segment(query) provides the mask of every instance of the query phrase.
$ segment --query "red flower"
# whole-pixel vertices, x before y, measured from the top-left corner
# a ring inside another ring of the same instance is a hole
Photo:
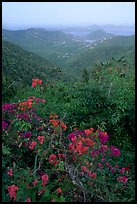
[[[54,120],[49,120],[49,122],[51,122],[54,127],[57,127],[59,125],[60,121],[58,120],[56,120],[52,119]]]
[[[51,154],[49,157],[49,163],[55,165],[60,161],[56,160],[56,155],[55,154]]]
[[[62,123],[61,125],[64,130],[68,129],[67,128],[66,124]]]
[[[94,173],[90,176],[93,178],[96,178],[96,173]]]
[[[35,147],[37,143],[33,141],[29,146],[29,147],[31,150],[35,148],[33,147]]]
[[[31,199],[29,198],[27,198],[26,202],[31,202]]]
[[[45,192],[46,188],[44,187],[40,192],[39,190],[38,195],[40,195]]]
[[[42,84],[42,80],[38,79],[32,79],[32,87],[36,87],[37,84]]]
[[[46,174],[42,176],[42,185],[45,186],[47,184],[48,176],[47,174]]]
[[[38,182],[38,179],[34,179],[36,180],[33,182],[32,182],[35,187]]]
[[[56,191],[61,194],[62,192],[61,188],[58,188]]]
[[[9,172],[6,173],[10,176],[13,176],[12,172],[13,173],[12,167],[9,171]]]
[[[40,144],[43,144],[45,137],[43,136],[38,136],[37,139],[39,140]]]
[[[118,181],[123,183],[126,184],[128,180],[129,179],[125,176],[121,176],[117,177],[117,179]]]
[[[93,132],[94,128],[89,128],[91,129],[87,129],[84,131],[87,136],[91,134]]]
[[[123,166],[123,168],[118,171],[123,174],[125,172],[125,168]]]
[[[14,198],[15,201],[16,199],[16,192],[15,191],[19,189],[17,186],[13,185],[12,186],[8,186],[8,190],[10,197],[10,198]]]
[[[87,168],[85,166],[81,166],[81,170],[85,172],[87,171]]]

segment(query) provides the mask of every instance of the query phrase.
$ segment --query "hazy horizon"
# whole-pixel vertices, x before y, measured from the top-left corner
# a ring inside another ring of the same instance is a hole
[[[19,29],[37,28],[36,27],[43,28],[50,27],[48,28],[59,27],[79,27],[97,25],[101,26],[102,25],[128,26],[135,26],[135,2],[2,2],[2,28],[14,30]]]

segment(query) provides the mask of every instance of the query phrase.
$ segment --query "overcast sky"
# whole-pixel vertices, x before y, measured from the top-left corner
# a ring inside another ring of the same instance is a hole
[[[59,25],[84,25],[82,24],[89,25],[95,24],[102,25],[108,24],[123,25],[135,25],[135,2],[2,2],[2,22],[3,26],[8,26],[11,28],[25,26],[41,26],[52,25],[50,26]]]

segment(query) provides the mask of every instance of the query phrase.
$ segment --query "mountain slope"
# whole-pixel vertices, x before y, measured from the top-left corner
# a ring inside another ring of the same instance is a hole
[[[124,55],[131,60],[133,64],[134,63],[135,57],[135,41],[134,36],[118,36],[111,39],[107,40],[102,43],[99,42],[95,45],[97,46],[92,47],[87,51],[77,55],[66,62],[65,67],[67,70],[69,67],[69,71],[73,74],[81,76],[82,74],[82,70],[85,68],[91,68],[95,63],[99,62],[103,62],[107,60],[112,57],[116,57],[118,58]]]
[[[32,52],[60,66],[65,62],[67,58],[71,57],[71,55],[76,53],[82,47],[82,43],[78,42],[76,42],[73,36],[69,34],[66,34],[61,31],[48,31],[44,29],[29,29],[25,30],[13,31],[3,29],[2,32],[2,39],[16,44],[17,45],[23,48],[28,51]]]
[[[106,31],[101,30],[97,30],[85,36],[85,39],[90,40],[100,40],[106,38],[106,39],[115,36],[109,33],[104,32]]]
[[[31,84],[32,77],[33,78],[40,78],[48,82],[49,81],[57,80],[63,78],[63,74],[62,74],[60,69],[50,62],[30,52],[26,51],[15,45],[9,42],[3,40],[2,45],[2,70],[3,78],[8,77],[13,81],[17,83],[25,85],[26,84]]]

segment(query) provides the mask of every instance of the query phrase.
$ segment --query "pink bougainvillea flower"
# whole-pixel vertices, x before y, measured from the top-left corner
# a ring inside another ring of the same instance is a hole
[[[9,172],[6,173],[10,176],[13,176],[12,172],[13,173],[12,167],[9,171]]]
[[[128,180],[129,179],[125,176],[121,176],[117,177],[117,179],[118,181],[123,183],[126,184]]]
[[[130,166],[126,166],[128,167],[125,167],[125,171],[130,171]]]
[[[92,178],[96,179],[96,173],[91,173],[89,176]]]
[[[14,198],[15,201],[16,199],[16,194],[15,190],[16,192],[19,188],[17,186],[13,185],[12,186],[8,186],[8,190],[10,197],[10,198]]]
[[[115,172],[114,168],[111,168],[111,172],[114,173]]]
[[[65,131],[67,128],[66,123],[65,125],[62,121],[61,126]]]
[[[125,172],[125,168],[123,166],[123,168],[118,171],[123,174]]]
[[[34,182],[32,182],[34,186],[36,186],[38,182],[38,179],[35,179]]]
[[[105,160],[105,158],[102,158],[101,161],[104,162]]]
[[[46,188],[44,187],[40,192],[39,190],[38,195],[40,195],[45,192]]]
[[[100,139],[100,141],[103,145],[106,141],[107,143],[107,141],[109,138],[107,134],[107,132],[104,132],[100,130],[98,130],[99,135],[98,136]]]
[[[4,130],[8,127],[8,123],[7,123],[4,121],[2,121],[2,130]]]
[[[102,167],[102,164],[100,163],[98,163],[98,167]]]
[[[113,146],[110,148],[110,149],[113,155],[117,157],[118,156],[121,154],[119,149]]]
[[[55,191],[57,191],[57,193],[61,194],[62,192],[61,188],[59,188]]]
[[[87,167],[83,166],[81,166],[81,170],[85,172],[87,171]]]
[[[40,144],[43,144],[44,142],[45,137],[43,136],[38,136],[37,139],[39,140]]]
[[[114,168],[119,168],[119,165],[117,163]]]
[[[32,151],[33,150],[37,143],[34,141],[29,145],[29,147]]]
[[[32,199],[28,198],[27,197],[26,202],[31,202],[31,200]]]
[[[49,175],[45,174],[43,175],[42,176],[42,185],[45,186],[47,184],[48,176]]]

